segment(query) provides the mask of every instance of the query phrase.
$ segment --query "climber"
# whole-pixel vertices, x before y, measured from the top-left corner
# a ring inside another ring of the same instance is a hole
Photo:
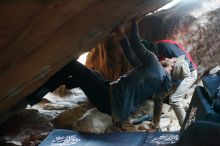
[[[185,74],[184,78],[181,79],[177,77],[175,77],[175,74],[171,74],[172,78],[172,82],[175,89],[177,89],[170,95],[169,100],[170,104],[174,111],[178,119],[180,126],[183,124],[186,113],[181,102],[181,101],[184,97],[186,95],[187,91],[193,84],[196,81],[197,77],[197,67],[190,55],[182,46],[171,40],[162,40],[155,42],[151,42],[146,40],[142,40],[142,42],[145,46],[147,48],[153,52],[155,53],[159,60],[164,66],[168,60],[169,61],[171,60],[169,59],[174,59],[179,57],[184,59],[185,61],[181,63],[174,65],[176,66],[174,69]],[[175,71],[172,72],[175,73]]]
[[[131,30],[131,40],[130,44],[125,34],[121,29],[117,29],[116,34],[121,45],[122,45],[123,51],[127,59],[134,68],[128,73],[122,76],[116,81],[110,83],[108,80],[105,80],[96,76],[92,71],[76,61],[72,61],[65,66],[57,73],[47,82],[47,86],[51,92],[54,90],[61,84],[65,84],[68,89],[79,87],[84,91],[90,101],[96,106],[99,111],[106,113],[112,116],[113,122],[117,125],[121,125],[121,123],[126,122],[128,118],[145,100],[150,99],[154,95],[162,97],[171,87],[171,79],[170,74],[173,66],[168,66],[164,68],[162,66],[155,55],[143,46],[140,40],[137,23],[133,22]],[[160,111],[162,100],[155,106],[154,114],[159,116],[154,117],[158,117],[161,115]],[[152,124],[152,128],[158,129],[158,127]]]

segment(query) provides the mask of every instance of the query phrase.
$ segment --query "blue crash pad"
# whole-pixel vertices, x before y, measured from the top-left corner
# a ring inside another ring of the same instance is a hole
[[[152,133],[134,132],[118,132],[101,134],[87,133],[79,132],[71,130],[61,129],[56,129],[51,132],[47,137],[39,146],[155,146],[161,144],[172,144],[177,142],[179,138],[179,134],[176,132],[156,132]]]

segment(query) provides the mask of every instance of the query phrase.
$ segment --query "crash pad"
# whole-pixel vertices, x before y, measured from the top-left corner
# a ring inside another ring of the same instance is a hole
[[[172,144],[177,142],[179,138],[178,132],[155,132],[151,133],[137,132],[117,132],[100,134],[88,133],[80,132],[71,130],[63,129],[55,129],[45,138],[39,146],[129,146],[153,146],[167,144]]]

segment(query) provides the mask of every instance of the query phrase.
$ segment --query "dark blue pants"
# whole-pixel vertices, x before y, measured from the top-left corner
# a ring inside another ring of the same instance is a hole
[[[90,101],[97,107],[99,111],[109,114],[111,114],[110,100],[109,93],[109,81],[103,79],[98,76],[89,69],[77,61],[73,60],[66,65],[58,72],[48,81],[48,86],[50,90],[51,91],[55,90],[58,86],[64,84],[69,89],[77,87],[80,87],[84,92]]]

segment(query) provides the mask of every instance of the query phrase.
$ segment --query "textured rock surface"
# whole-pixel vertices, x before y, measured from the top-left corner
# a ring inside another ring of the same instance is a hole
[[[0,141],[0,145],[12,145],[16,146],[27,145],[36,145],[45,138],[48,134],[53,128],[52,124],[50,124],[48,118],[44,115],[40,114],[37,110],[33,109],[27,109],[25,110],[20,112],[15,115],[6,122],[4,124],[0,125],[0,137],[4,139],[5,142],[1,142],[1,139]]]
[[[102,133],[106,132],[106,131],[112,123],[112,118],[108,115],[100,112],[96,109],[92,109],[90,110],[89,110],[85,113],[84,114],[81,118],[73,122],[72,127],[73,130],[81,131],[85,132],[98,133]]]
[[[176,7],[172,9],[168,10],[161,11],[153,15],[149,15],[142,20],[139,25],[141,36],[146,39],[153,41],[164,39],[172,39],[177,41],[181,43],[193,57],[195,61],[198,65],[198,70],[200,77],[207,71],[213,67],[220,64],[220,31],[219,27],[220,23],[220,1],[216,0],[204,0],[202,1],[198,0],[192,1],[186,0]],[[108,62],[108,60],[111,60],[111,66],[104,67],[99,65],[99,60],[87,60],[88,64],[93,64],[98,71],[104,75],[102,76],[109,77],[109,73],[105,73],[105,70],[112,69],[112,65],[116,67],[118,63],[116,59],[117,57],[112,58],[103,58],[105,57],[101,56],[104,61]],[[177,130],[179,126],[177,121],[175,120],[175,116],[174,111],[170,110],[165,118],[169,117],[172,121],[164,120],[162,126],[164,130]],[[183,101],[184,108],[187,110],[189,103],[190,103],[194,87],[187,93],[187,95]],[[89,54],[91,55],[88,59],[92,58],[91,56],[98,58],[100,53],[101,54],[109,51],[103,46],[102,50],[94,51]],[[152,108],[147,109],[151,105],[147,105],[141,109],[141,113],[146,112],[151,112]],[[110,50],[117,52],[118,57],[121,59],[120,51]],[[123,74],[123,72],[117,72],[112,76]],[[126,60],[121,60],[121,64],[125,64]],[[105,46],[105,43],[101,45]]]
[[[198,71],[201,76],[205,72],[209,70],[213,67],[220,64],[220,29],[219,24],[220,26],[220,1],[216,0],[196,0],[192,1],[186,0],[180,4],[173,8],[168,10],[161,10],[153,15],[149,15],[143,18],[139,25],[141,37],[153,41],[157,41],[163,39],[170,39],[175,40],[184,46],[187,50],[191,54],[195,61],[199,66]],[[100,56],[100,54],[104,54],[108,53],[109,49],[105,47],[105,43],[99,45],[103,46],[101,50],[99,47],[96,51],[93,50],[90,54],[90,58],[102,58],[102,62],[108,62],[111,60],[110,66],[104,67],[100,64],[98,59],[96,60],[92,59],[87,61],[90,67],[92,63],[94,67],[105,77],[111,77],[110,72],[106,72],[105,70],[115,70],[111,67],[118,67],[118,60],[120,59],[121,64],[126,64],[127,62],[122,58],[119,50],[114,49],[110,50],[115,52],[114,54],[119,54],[118,57],[114,57],[110,58],[112,56]],[[123,74],[127,70],[124,70],[119,73],[117,71],[114,75],[114,72],[112,76]],[[103,58],[106,57],[106,59]]]
[[[168,2],[169,0],[146,1],[140,0],[124,0],[112,1],[90,0],[81,1],[77,0],[73,1],[47,0],[48,1],[29,0],[31,1],[23,0],[19,1],[13,0],[8,1],[0,1],[0,29],[1,27],[0,36],[0,104],[0,115],[4,114],[7,110],[7,116],[17,110],[12,108],[20,101],[48,80],[49,77],[56,72],[69,61],[78,57],[83,51],[87,51],[99,43],[100,41],[105,39],[116,25],[125,23],[137,14],[153,11]]]
[[[153,16],[146,17],[140,24],[141,32],[142,37],[150,40],[155,41],[162,39],[172,39],[177,41],[181,43],[187,50],[191,54],[195,61],[199,66],[198,71],[201,76],[205,72],[209,70],[215,66],[220,64],[220,42],[219,44],[220,38],[220,31],[219,27],[220,23],[220,1],[216,0],[205,0],[201,1],[197,0],[194,1],[186,0],[176,7],[167,11],[163,11],[159,12]]]
[[[44,35],[37,31],[33,26],[39,24],[39,28],[54,22],[50,20],[46,21],[46,17],[42,17],[47,24],[41,24],[37,20],[41,19],[36,12],[37,19],[33,16],[34,20],[21,26],[14,22],[28,20],[28,18],[16,17],[26,12],[32,12],[35,10],[39,10],[40,6],[33,7],[23,7],[25,6],[31,6],[28,1],[17,2],[22,7],[15,9],[16,5],[8,10],[14,9],[15,10],[10,12],[17,12],[13,21],[8,20],[7,24],[10,26],[16,25],[17,35],[14,30],[6,29],[1,29],[0,34],[0,46],[2,62],[16,59],[6,66],[3,62],[0,67],[0,81],[4,81],[2,77],[8,77],[5,75],[11,75],[10,78],[5,78],[4,82],[1,82],[0,103],[1,114],[20,100],[29,92],[33,91],[38,86],[49,78],[48,77],[62,66],[64,62],[71,58],[75,58],[80,54],[81,50],[88,50],[83,47],[94,47],[98,40],[90,36],[92,41],[78,48],[73,47],[68,56],[64,50],[56,51],[63,44],[60,42],[55,43],[59,37],[63,40],[67,38],[62,32],[62,27],[57,30],[59,36],[48,37],[50,44],[55,37],[54,45],[58,45],[54,50],[48,46],[44,47],[43,42],[40,50],[44,51],[55,52],[46,56],[50,63],[56,60],[53,65],[45,75],[35,80],[25,80],[28,78],[30,79],[30,73],[36,77],[43,74],[38,70],[48,61],[36,55],[28,57],[28,53],[36,53],[31,46],[29,51],[21,48],[28,48],[30,44],[25,42],[25,40],[32,40],[32,43]],[[146,17],[140,24],[141,28],[142,36],[151,40],[170,38],[180,41],[191,53],[200,65],[199,69],[204,72],[202,68],[206,69],[219,63],[219,21],[219,0],[205,0],[201,1],[195,1],[189,5],[197,7],[196,11],[193,7],[181,8],[179,5],[180,10],[174,9],[167,11],[161,12],[156,15],[150,17]],[[12,143],[17,143],[13,145],[21,145],[25,143],[31,145],[32,139],[35,143],[45,137],[44,131],[48,132],[53,128],[49,120],[53,119],[54,126],[68,128],[72,128],[84,131],[104,132],[110,121],[106,122],[101,120],[110,118],[98,112],[89,112],[88,116],[83,116],[89,109],[82,105],[88,104],[87,97],[78,90],[61,98],[50,94],[39,104],[26,111],[18,113],[16,116],[20,124],[15,125],[13,119],[0,127],[0,145],[4,145],[6,141]],[[164,131],[174,131],[179,129],[178,121],[172,109],[166,104],[163,110],[164,114],[162,118],[161,125]],[[139,116],[152,112],[152,102],[147,105],[136,115]],[[4,91],[16,91],[21,88],[22,94],[10,94],[12,98],[3,98]],[[25,70],[28,66],[21,66],[21,72],[16,65],[24,65],[25,58],[30,61],[29,65],[35,62],[31,68],[37,70]],[[186,109],[191,99],[192,92],[191,90],[184,99],[184,105]],[[138,130],[147,130],[149,122],[147,121],[135,127]],[[90,121],[95,116],[102,126],[99,127],[95,124],[91,124]],[[3,90],[10,88],[9,84],[18,85],[16,83],[24,83],[18,88],[14,88],[10,90]],[[17,48],[17,44],[9,44],[14,41],[22,44],[14,55],[13,48]],[[118,72],[114,75],[106,74],[105,78],[113,79],[121,73]],[[44,6],[41,10],[47,10],[52,1],[46,1]],[[101,29],[103,34],[96,34],[101,36],[100,39],[104,38],[108,30]],[[114,59],[109,59],[111,66],[118,66],[118,61],[114,65]],[[28,38],[29,31],[37,35],[33,38]],[[67,22],[64,26],[70,26],[73,21],[69,15],[68,17],[71,22]],[[1,6],[9,4],[14,1],[5,2],[0,2]],[[0,22],[2,28],[7,28],[6,23]],[[83,127],[77,127],[81,124],[87,124],[87,128]],[[6,52],[9,52],[13,55],[8,57]],[[49,11],[50,16],[54,16],[52,11]],[[0,18],[3,18],[4,13],[0,13]],[[37,12],[43,16],[44,11]],[[6,9],[0,9],[0,12],[6,11]],[[111,71],[105,68],[105,72],[111,72]],[[19,12],[22,8],[27,8],[23,11]],[[54,54],[58,55],[54,58],[51,58]],[[209,6],[214,9],[210,12]],[[4,83],[11,80],[8,85]],[[4,50],[3,46],[9,46]],[[21,55],[20,57],[15,55],[16,53]],[[127,130],[131,130],[131,127],[127,127]],[[30,81],[30,85],[25,82]],[[4,114],[1,118],[6,118]],[[14,40],[9,39],[13,36]],[[73,9],[75,10],[79,12],[79,9]],[[106,56],[109,54],[106,50]],[[21,31],[22,27],[25,31]],[[23,36],[19,36],[20,32]],[[111,50],[110,53],[115,54]],[[34,2],[40,5],[39,2]],[[69,3],[64,6],[69,6]],[[24,132],[27,128],[27,133]],[[52,33],[57,34],[56,31]],[[42,62],[42,66],[37,66],[41,64]],[[32,109],[38,109],[38,111]],[[56,19],[51,17],[51,19]],[[15,66],[18,68],[13,68]],[[93,128],[98,127],[98,129]],[[82,22],[83,20],[78,21]]]
[[[64,97],[60,97],[54,94],[50,93],[45,96],[41,102],[37,104],[32,107],[28,107],[24,110],[18,113],[1,125],[0,126],[0,146],[13,143],[18,146],[25,145],[33,145],[43,140],[49,132],[55,128],[62,128],[94,133],[101,133],[124,130],[125,131],[146,131],[149,127],[149,121],[146,121],[140,124],[136,125],[123,125],[123,129],[119,129],[113,126],[112,120],[110,116],[100,112],[90,103],[84,93],[78,88],[74,88],[76,89],[70,90],[71,94]],[[172,130],[174,131],[179,129],[178,122],[174,128],[174,124],[177,120],[173,111],[169,107],[165,105],[163,110],[166,116],[163,116],[161,124],[162,122],[163,131],[167,131]],[[140,116],[147,114],[152,114],[152,109],[153,105],[152,101],[148,101],[141,109],[137,114],[131,117],[130,121]],[[15,125],[14,121],[18,122]],[[168,127],[173,127],[169,130]]]

